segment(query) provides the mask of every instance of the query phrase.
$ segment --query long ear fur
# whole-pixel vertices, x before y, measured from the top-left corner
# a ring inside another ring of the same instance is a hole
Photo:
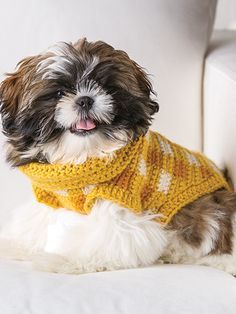
[[[20,76],[16,73],[11,74],[7,74],[10,75],[1,83],[0,90],[0,112],[2,116],[2,120],[3,130],[7,134],[9,130],[14,122],[14,118],[16,114],[21,94],[22,88],[22,84]]]
[[[141,90],[145,93],[146,93],[149,98],[149,101],[147,105],[149,106],[150,110],[150,114],[152,115],[159,111],[159,105],[156,101],[152,99],[152,96],[156,96],[156,94],[153,89],[152,85],[148,77],[148,75],[143,68],[139,66],[136,62],[132,60],[133,65],[135,70],[135,75],[137,79]]]
[[[7,77],[0,85],[0,113],[2,116],[3,132],[8,133],[13,126],[15,117],[23,96],[23,91],[29,79],[30,68],[31,70],[35,64],[35,57],[29,57],[24,59],[19,63],[18,63],[16,71],[13,73],[6,73]]]

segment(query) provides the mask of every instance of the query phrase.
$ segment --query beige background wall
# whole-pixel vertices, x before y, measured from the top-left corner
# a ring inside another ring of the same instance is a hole
[[[215,27],[217,29],[232,29],[236,30],[236,0],[218,0],[218,7],[216,16]]]

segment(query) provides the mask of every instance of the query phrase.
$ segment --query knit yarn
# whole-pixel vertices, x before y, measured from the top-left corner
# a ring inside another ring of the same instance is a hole
[[[54,208],[64,208],[86,214],[90,212],[96,200],[101,199],[109,200],[131,210],[136,213],[142,213],[146,211],[153,214],[159,214],[157,220],[166,225],[181,208],[202,196],[221,188],[230,189],[222,174],[212,162],[201,154],[190,151],[168,140],[160,134],[149,131],[146,135],[141,137],[117,151],[111,158],[91,158],[81,165],[71,164],[53,164],[31,163],[19,167],[22,172],[30,178],[35,196],[38,201]]]

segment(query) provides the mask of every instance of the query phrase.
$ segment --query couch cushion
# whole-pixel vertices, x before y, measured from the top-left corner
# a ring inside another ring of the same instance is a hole
[[[49,273],[43,273],[31,270],[30,265],[22,262],[14,262],[0,261],[0,275],[1,279],[0,290],[0,313],[9,314],[79,314],[171,314],[236,314],[236,279],[230,275],[211,268],[196,266],[162,265],[151,268],[126,270],[79,275],[65,275]]]
[[[222,168],[228,168],[230,177],[232,178],[236,188],[236,164],[235,160],[236,156],[236,143],[235,139],[236,133],[236,125],[235,121],[236,113],[236,31],[217,31],[214,34],[206,61],[204,81],[204,152]]]

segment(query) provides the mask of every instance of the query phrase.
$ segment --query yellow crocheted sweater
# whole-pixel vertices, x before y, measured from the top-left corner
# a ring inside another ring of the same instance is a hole
[[[157,213],[161,216],[157,219],[162,223],[168,223],[176,212],[189,203],[206,194],[221,188],[229,189],[228,185],[220,172],[212,162],[199,153],[194,153],[171,142],[158,133],[148,132],[148,134],[117,151],[112,158],[92,158],[80,165],[69,164],[61,165],[57,164],[53,165],[37,163],[31,163],[19,168],[31,179],[35,196],[38,201],[55,208],[63,207],[84,214],[89,213],[95,202],[99,198],[113,201],[137,213],[141,213],[147,210],[151,213]]]

